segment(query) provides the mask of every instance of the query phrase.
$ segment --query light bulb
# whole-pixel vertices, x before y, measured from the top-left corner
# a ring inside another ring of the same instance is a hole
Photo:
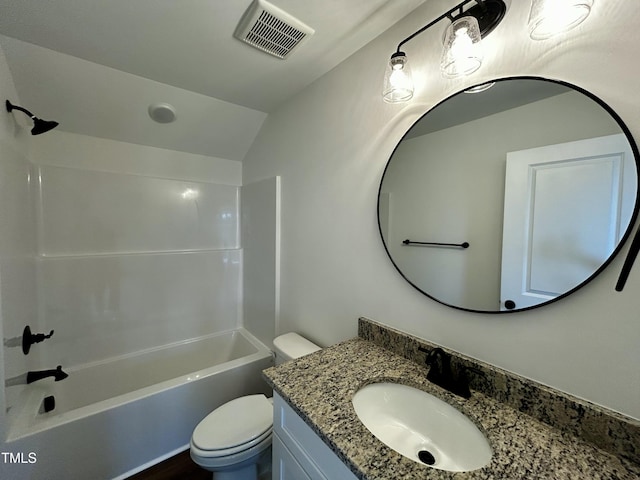
[[[483,56],[480,32],[477,20],[473,17],[467,16],[454,21],[447,30],[445,38],[445,44],[441,64],[441,70],[444,76],[451,78],[470,74],[477,70],[482,64]]]
[[[411,70],[406,55],[402,52],[396,52],[392,56],[385,73],[383,91],[383,98],[386,103],[398,103],[407,101],[412,98],[414,90]]]
[[[408,89],[411,83],[411,79],[407,75],[406,71],[403,69],[394,69],[391,74],[389,81],[391,85],[394,89]]]

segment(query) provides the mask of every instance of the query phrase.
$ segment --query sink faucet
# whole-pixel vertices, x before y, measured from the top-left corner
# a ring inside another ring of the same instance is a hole
[[[61,364],[56,369],[36,371],[31,371],[27,372],[26,382],[29,384],[42,379],[49,377],[54,377],[56,382],[65,379],[69,375],[62,371]]]
[[[419,347],[420,351],[427,353],[425,364],[430,367],[426,379],[450,392],[465,398],[470,398],[471,394],[470,392],[468,379],[463,368],[454,375],[451,366],[451,357],[442,349],[438,347],[430,349]]]

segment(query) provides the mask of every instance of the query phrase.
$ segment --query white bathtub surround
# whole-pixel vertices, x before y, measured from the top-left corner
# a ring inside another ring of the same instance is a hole
[[[32,328],[55,331],[55,336],[33,351],[41,357],[37,367],[46,369],[49,363],[69,368],[184,340],[236,328],[240,321],[242,255],[239,241],[239,187],[224,165],[219,177],[226,183],[216,183],[210,171],[201,168],[205,182],[171,177],[177,173],[161,162],[145,176],[139,169],[147,163],[140,159],[140,147],[123,145],[99,139],[95,146],[107,145],[108,155],[137,155],[128,169],[121,165],[120,171],[101,171],[106,166],[116,170],[104,153],[89,163],[77,159],[82,168],[72,167],[68,156],[63,165],[39,164],[31,166],[37,229],[38,318],[33,320]],[[85,136],[62,134],[58,141],[79,145],[79,156],[89,155]],[[53,153],[69,156],[72,152],[57,145]],[[45,152],[37,150],[36,159],[46,163]],[[190,155],[191,167],[198,167],[200,159]],[[176,160],[183,160],[184,154],[176,154]]]
[[[131,473],[186,448],[193,428],[212,409],[236,396],[265,391],[259,372],[271,363],[271,354],[261,343],[241,328],[241,290],[242,256],[239,233],[241,166],[238,162],[53,131],[28,147],[12,140],[11,125],[3,125],[1,138],[2,204],[12,207],[0,216],[5,227],[0,231],[2,288],[2,327],[5,338],[18,338],[27,323],[35,332],[55,330],[54,336],[23,355],[19,346],[3,350],[3,380],[34,370],[44,370],[61,365],[70,376],[59,384],[47,379],[28,385],[3,388],[1,420],[3,452],[32,452],[38,457],[35,464],[0,464],[0,477],[5,478],[110,478]],[[52,395],[56,398],[56,409],[40,416],[43,398]]]
[[[34,257],[35,251],[35,224],[32,212],[29,206],[29,172],[27,160],[27,141],[30,136],[29,131],[21,129],[18,122],[23,120],[5,111],[0,116],[0,288],[0,338],[9,339],[21,336],[24,325],[17,325],[37,315],[37,307],[33,300],[36,290],[36,281]],[[30,362],[22,353],[20,348],[9,349],[5,348],[0,356],[0,380],[23,373],[27,370]],[[6,98],[16,103],[20,102],[5,56],[4,50],[0,47],[0,97],[3,103]],[[0,388],[0,439],[4,439],[6,428],[4,410],[7,403],[4,388]],[[6,323],[7,318],[16,318],[18,324],[14,325]]]
[[[69,379],[59,383],[44,381],[23,398],[20,407],[12,408],[10,440],[3,447],[3,451],[36,451],[38,461],[30,465],[3,465],[3,471],[10,478],[50,479],[55,478],[125,478],[163,459],[187,448],[191,434],[197,423],[215,408],[234,398],[252,393],[269,393],[259,373],[273,363],[271,351],[243,328],[157,349],[69,370]],[[38,414],[43,397],[54,394],[56,401],[56,410],[44,414]]]
[[[198,181],[188,181],[147,176],[41,165],[35,171],[39,184],[39,192],[40,255],[48,257],[232,249],[238,249],[239,191],[238,186]]]

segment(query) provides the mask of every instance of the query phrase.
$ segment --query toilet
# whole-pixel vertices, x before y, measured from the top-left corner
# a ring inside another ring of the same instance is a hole
[[[262,394],[257,394],[236,398],[220,406],[204,418],[195,428],[190,441],[190,454],[193,461],[201,467],[212,472],[214,480],[262,480],[258,475],[270,465],[273,418],[272,399]],[[321,348],[296,333],[287,333],[274,339],[275,359],[276,365],[317,351]]]

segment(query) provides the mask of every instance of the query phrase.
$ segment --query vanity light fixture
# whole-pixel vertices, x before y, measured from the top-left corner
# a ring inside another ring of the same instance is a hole
[[[528,26],[530,37],[535,40],[542,40],[547,39],[559,33],[565,32],[575,27],[584,21],[590,13],[594,0],[532,0],[532,4],[530,13]]]
[[[408,101],[413,95],[414,88],[406,53],[401,50],[402,46],[446,17],[452,22],[445,35],[445,46],[441,62],[441,72],[447,77],[451,78],[472,73],[480,67],[483,58],[482,54],[481,39],[490,33],[502,20],[506,12],[506,3],[502,0],[465,0],[400,42],[397,47],[396,52],[392,55],[384,76],[383,99],[388,103],[398,103]],[[463,12],[463,7],[473,1],[477,4]]]

